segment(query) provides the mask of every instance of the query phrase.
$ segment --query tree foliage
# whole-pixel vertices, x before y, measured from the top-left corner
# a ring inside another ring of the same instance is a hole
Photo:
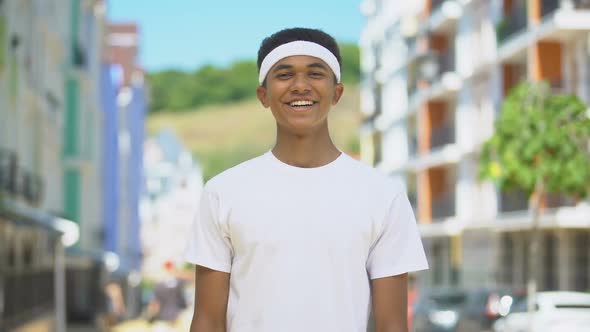
[[[495,125],[495,133],[483,146],[480,162],[480,178],[493,180],[504,190],[519,188],[531,195],[539,183],[543,184],[543,191],[549,193],[563,193],[579,198],[585,197],[588,193],[590,182],[590,119],[587,106],[575,95],[554,94],[547,82],[531,83],[523,82],[513,89],[503,103],[501,113]]]
[[[176,70],[166,70],[148,74],[150,89],[150,112],[173,111],[188,111],[206,105],[233,102],[254,97],[256,88],[258,84],[257,78],[258,74],[257,66],[254,60],[246,60],[233,63],[229,68],[223,68],[207,65],[193,72],[188,72]],[[357,84],[360,78],[360,52],[358,46],[351,44],[340,45],[343,62],[342,69],[342,82]]]

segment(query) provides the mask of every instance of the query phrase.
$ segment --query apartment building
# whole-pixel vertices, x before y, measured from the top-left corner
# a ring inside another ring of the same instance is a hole
[[[107,2],[103,0],[0,0],[0,331],[66,331],[66,323],[93,320],[103,300],[102,285],[107,278],[120,281],[127,288],[126,299],[130,315],[138,314],[140,301],[137,277],[140,265],[139,224],[138,206],[141,189],[141,169],[146,92],[141,71],[136,68],[137,45],[111,45],[112,29],[106,18]],[[127,70],[123,82],[112,82],[111,70],[122,62],[133,70]],[[112,48],[133,50],[128,57],[111,58]],[[118,95],[123,84],[127,93],[124,98]],[[132,27],[136,38],[138,28]]]
[[[22,0],[0,0],[0,280],[0,330],[65,330],[65,320],[68,309],[66,302],[75,306],[77,302],[64,300],[87,295],[79,291],[77,280],[71,281],[70,261],[65,262],[64,246],[72,245],[79,240],[78,248],[88,250],[100,248],[100,206],[96,204],[100,190],[98,171],[97,126],[101,121],[96,117],[98,100],[95,88],[98,59],[96,55],[102,41],[101,29],[105,20],[104,3],[98,0]]]
[[[65,60],[67,33],[67,23],[59,20],[60,13],[64,10],[64,2],[0,1],[0,281],[0,330],[11,330],[31,326],[63,328],[65,316],[63,301],[64,268],[57,263],[56,257],[63,254],[59,232],[54,223],[54,211],[61,211],[62,205],[61,161],[62,137],[60,105],[64,102],[64,91],[58,66]]]
[[[482,143],[494,132],[493,124],[506,94],[521,80],[548,80],[554,89],[577,94],[585,103],[590,104],[590,0],[572,0],[425,0],[403,5],[396,1],[365,0],[360,7],[368,22],[361,37],[362,63],[361,109],[365,118],[361,128],[361,158],[392,176],[404,180],[420,226],[431,268],[419,276],[423,284],[478,286],[500,284],[524,287],[527,277],[527,244],[532,220],[527,210],[527,198],[520,192],[502,193],[492,184],[478,180],[478,153]],[[544,202],[545,213],[541,223],[542,231],[540,289],[590,290],[590,213],[587,202],[578,202],[568,197],[553,195]]]

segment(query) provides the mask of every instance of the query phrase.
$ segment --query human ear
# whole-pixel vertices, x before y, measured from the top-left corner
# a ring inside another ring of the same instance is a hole
[[[268,108],[269,106],[267,102],[266,101],[267,91],[266,87],[262,86],[258,86],[256,91],[258,99],[265,108]]]
[[[335,87],[335,89],[332,101],[332,105],[336,105],[340,99],[343,93],[344,89],[344,87],[342,83],[337,83]]]

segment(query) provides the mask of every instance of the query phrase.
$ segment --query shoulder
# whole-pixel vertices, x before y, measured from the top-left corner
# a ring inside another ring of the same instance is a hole
[[[361,161],[355,159],[347,155],[349,169],[351,173],[350,177],[367,187],[370,191],[389,197],[396,196],[400,193],[406,193],[406,188],[404,182],[400,179],[389,175]]]
[[[204,187],[204,192],[215,193],[222,192],[228,190],[234,190],[249,184],[257,178],[261,174],[263,174],[264,159],[266,155],[261,155],[242,162],[220,173],[208,180]]]

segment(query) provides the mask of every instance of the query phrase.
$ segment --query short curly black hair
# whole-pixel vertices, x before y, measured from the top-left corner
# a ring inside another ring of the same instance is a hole
[[[342,62],[339,48],[337,43],[333,37],[321,30],[317,29],[303,28],[297,27],[295,28],[290,28],[281,30],[264,39],[258,51],[257,64],[259,70],[264,59],[269,53],[277,47],[284,44],[295,41],[308,41],[316,43],[328,49],[336,58],[341,68],[342,66]]]

